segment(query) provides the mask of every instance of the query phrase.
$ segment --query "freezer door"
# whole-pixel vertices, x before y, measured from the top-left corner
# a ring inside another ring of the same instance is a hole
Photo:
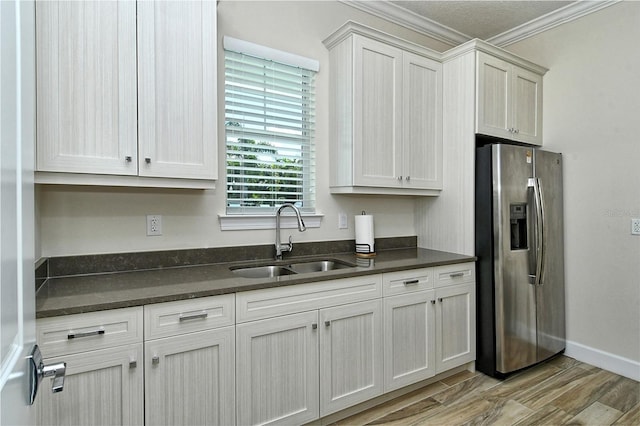
[[[565,308],[563,241],[563,209],[562,158],[560,154],[540,150],[536,150],[534,156],[534,174],[538,181],[542,203],[544,221],[542,234],[543,240],[543,257],[541,282],[536,288],[538,343],[538,351],[537,360],[541,361],[562,351],[565,347]]]
[[[529,284],[529,250],[534,250],[530,219],[532,215],[530,201],[529,178],[533,177],[533,148],[500,144],[493,145],[492,160],[493,179],[494,263],[496,340],[496,371],[507,374],[535,363],[537,359],[536,338],[536,286]]]

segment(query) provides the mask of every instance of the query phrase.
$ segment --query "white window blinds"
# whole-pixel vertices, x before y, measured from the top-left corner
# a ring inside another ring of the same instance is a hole
[[[315,211],[315,163],[313,142],[315,119],[315,98],[314,79],[316,72],[296,65],[289,65],[265,58],[230,50],[225,39],[225,116],[227,183],[227,214],[271,212],[285,202],[293,203],[304,211],[311,212]],[[267,53],[274,51],[266,48]]]

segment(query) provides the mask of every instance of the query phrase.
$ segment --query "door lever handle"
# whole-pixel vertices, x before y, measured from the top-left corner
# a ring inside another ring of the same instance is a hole
[[[50,365],[45,365],[42,370],[43,377],[53,377],[52,386],[52,392],[55,393],[63,391],[66,369],[66,363],[61,363]]]
[[[33,405],[40,383],[44,377],[53,377],[52,384],[52,392],[56,393],[63,391],[64,385],[64,381],[66,370],[66,363],[63,362],[51,365],[45,365],[40,351],[38,346],[35,344],[28,358],[29,370],[29,405]]]

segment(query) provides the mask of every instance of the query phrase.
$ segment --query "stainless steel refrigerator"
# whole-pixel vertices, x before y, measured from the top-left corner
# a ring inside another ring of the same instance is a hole
[[[475,226],[477,266],[477,352],[476,369],[495,377],[503,378],[508,374],[545,360],[563,351],[565,347],[565,294],[564,287],[562,158],[560,154],[529,147],[492,143],[480,147],[480,140],[476,151]]]

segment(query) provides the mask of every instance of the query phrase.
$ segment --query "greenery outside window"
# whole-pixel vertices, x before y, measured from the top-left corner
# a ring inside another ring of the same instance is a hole
[[[315,124],[315,90],[314,81],[318,62],[249,43],[225,37],[225,117],[227,214],[265,214],[272,213],[285,202],[293,203],[304,212],[315,213],[315,157],[313,140]]]

